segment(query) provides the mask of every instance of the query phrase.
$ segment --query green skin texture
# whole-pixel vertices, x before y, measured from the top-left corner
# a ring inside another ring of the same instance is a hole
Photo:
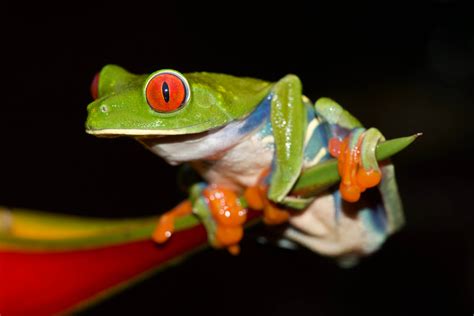
[[[190,86],[190,99],[187,105],[172,113],[158,113],[147,104],[145,91],[148,81],[155,76],[157,72],[147,75],[133,75],[117,65],[107,65],[101,70],[98,91],[99,98],[88,106],[88,117],[86,123],[86,132],[100,136],[134,136],[138,137],[194,134],[222,127],[231,122],[247,117],[268,94],[272,92],[271,109],[271,120],[276,152],[275,170],[272,175],[268,195],[270,200],[280,203],[285,203],[285,198],[300,176],[303,160],[304,140],[307,121],[305,108],[303,104],[302,83],[296,75],[287,75],[276,83],[250,78],[241,78],[228,75],[202,72],[183,74]],[[334,123],[351,129],[362,125],[356,119],[331,99],[321,98],[315,105],[317,114],[330,123]],[[376,143],[372,143],[361,150],[374,154]],[[368,168],[378,168],[375,158],[369,158]]]

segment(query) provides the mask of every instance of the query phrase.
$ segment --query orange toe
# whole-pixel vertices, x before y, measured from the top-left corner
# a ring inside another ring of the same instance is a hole
[[[263,220],[265,224],[272,225],[276,225],[281,224],[287,222],[290,216],[288,211],[279,208],[275,206],[272,202],[268,201],[265,204],[264,212],[264,216]]]
[[[163,243],[167,241],[171,236],[174,231],[174,218],[171,216],[167,216],[166,214],[162,216],[161,217],[157,226],[154,232],[153,233],[152,238],[155,242],[159,243]]]
[[[192,206],[190,201],[186,200],[179,204],[174,208],[170,211],[162,215],[159,220],[158,224],[154,231],[152,235],[152,240],[158,243],[164,243],[170,238],[174,231],[174,222],[177,217],[184,216],[188,214],[192,213]]]

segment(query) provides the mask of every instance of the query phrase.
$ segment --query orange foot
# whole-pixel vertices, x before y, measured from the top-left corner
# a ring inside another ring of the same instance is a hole
[[[176,218],[187,215],[192,213],[192,206],[190,201],[186,200],[179,204],[174,208],[170,211],[162,215],[159,220],[158,224],[152,236],[153,240],[158,243],[163,243],[170,238],[174,231],[174,223]]]
[[[349,135],[342,141],[336,138],[329,139],[329,150],[332,156],[338,158],[338,170],[341,177],[340,187],[339,189],[343,199],[349,202],[355,202],[359,200],[361,193],[365,191],[368,188],[378,185],[381,179],[381,173],[376,170],[366,170],[362,167],[361,158],[361,146],[364,136],[363,132],[359,137],[355,146],[351,149],[350,143],[351,135]]]
[[[216,244],[220,247],[226,247],[230,253],[237,255],[240,251],[239,243],[243,236],[243,225],[246,220],[247,210],[243,208],[236,194],[231,190],[214,185],[212,185],[203,190],[203,195],[207,201],[212,215],[216,222]]]
[[[277,207],[277,205],[268,199],[267,196],[268,186],[262,183],[264,181],[259,181],[260,184],[247,188],[244,194],[244,196],[250,208],[257,210],[263,210],[263,214],[264,216],[263,220],[265,224],[272,225],[276,225],[281,224],[287,221],[290,217],[289,212],[283,209]],[[261,180],[268,174],[268,170],[262,175]]]

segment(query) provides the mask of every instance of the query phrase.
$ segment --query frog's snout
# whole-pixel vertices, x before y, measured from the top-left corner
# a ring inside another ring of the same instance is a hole
[[[100,128],[102,124],[106,121],[108,116],[110,112],[110,105],[104,103],[104,98],[98,98],[87,106],[87,111],[88,113],[86,123],[86,130],[91,131],[89,130],[94,130]]]

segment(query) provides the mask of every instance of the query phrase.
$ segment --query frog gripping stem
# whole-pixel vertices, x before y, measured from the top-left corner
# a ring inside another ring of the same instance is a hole
[[[382,175],[375,156],[375,149],[380,140],[384,140],[383,136],[377,129],[373,128],[366,131],[364,128],[355,128],[352,132],[341,141],[337,138],[331,138],[329,142],[329,150],[332,156],[338,158],[338,170],[341,177],[340,187],[339,187],[342,198],[348,202],[355,202],[359,200],[362,192],[369,188],[377,186],[380,183]]]

